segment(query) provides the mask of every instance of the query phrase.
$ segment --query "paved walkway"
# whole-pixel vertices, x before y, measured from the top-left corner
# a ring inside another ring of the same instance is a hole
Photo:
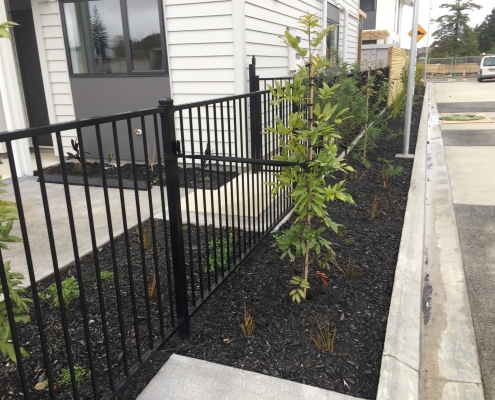
[[[421,339],[420,399],[495,399],[495,292],[495,122],[448,124],[437,120],[444,113],[471,113],[482,112],[495,121],[495,83],[467,82],[434,83],[433,101],[430,110],[427,177],[424,286],[423,291],[423,325]]]

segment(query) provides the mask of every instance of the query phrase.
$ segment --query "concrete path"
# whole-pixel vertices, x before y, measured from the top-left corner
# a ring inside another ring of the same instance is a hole
[[[75,259],[64,186],[59,184],[46,184],[47,194],[56,252],[56,257],[52,258],[50,250],[47,227],[41,193],[40,185],[37,181],[38,177],[24,177],[19,179],[19,184],[29,243],[36,281],[43,279],[53,273],[54,269],[53,258],[60,268],[71,264]],[[70,185],[70,196],[77,239],[77,247],[80,258],[94,250],[93,249],[90,232],[87,204],[83,186]],[[92,213],[94,220],[97,248],[109,242],[109,234],[105,201],[102,188],[90,187],[90,194]],[[23,243],[8,243],[9,250],[2,253],[6,261],[10,261],[13,271],[22,273],[25,278],[23,286],[30,286],[27,262]],[[122,206],[119,189],[109,189],[109,201],[114,237],[118,236],[124,231],[122,215]],[[124,199],[128,230],[137,225],[137,208],[133,190],[124,190]],[[148,191],[138,191],[141,215],[143,221],[149,218]],[[161,214],[160,190],[155,186],[152,190],[153,208],[153,214]],[[2,188],[8,192],[2,195],[2,200],[16,201],[11,178],[2,181],[8,186]],[[20,223],[16,222],[11,234],[21,237]]]
[[[495,335],[495,318],[493,314],[495,307],[495,176],[495,126],[494,122],[451,124],[442,123],[438,120],[442,113],[468,113],[483,112],[495,122],[495,83],[461,82],[435,83],[430,109],[426,200],[426,217],[423,301],[423,326],[421,336],[421,359],[419,399],[495,399],[495,354],[493,342]]]
[[[166,363],[138,397],[139,400],[260,400],[349,400],[357,398],[286,380],[205,361],[173,354]]]

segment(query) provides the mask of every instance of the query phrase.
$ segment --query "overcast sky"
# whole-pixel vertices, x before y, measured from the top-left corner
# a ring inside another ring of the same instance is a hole
[[[475,10],[469,13],[470,19],[470,26],[474,27],[482,22],[495,6],[494,0],[475,0],[473,1],[483,7],[479,10]],[[401,40],[401,47],[406,48],[410,48],[411,40],[407,33],[412,29],[413,11],[413,7],[404,6],[403,13]],[[430,6],[430,0],[415,0],[420,2],[419,23],[428,33],[435,31],[438,26],[434,23],[428,24],[428,17]],[[455,0],[431,0],[431,20],[435,19],[445,14],[445,9],[439,7],[441,4],[453,2]],[[426,47],[428,42],[428,34],[417,43],[418,47]],[[430,45],[432,41],[430,37]]]

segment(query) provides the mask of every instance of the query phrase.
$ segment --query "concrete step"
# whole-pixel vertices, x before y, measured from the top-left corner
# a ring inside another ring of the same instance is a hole
[[[348,400],[357,398],[294,382],[257,373],[226,366],[210,362],[173,354],[139,396],[138,400],[220,400],[282,400]]]

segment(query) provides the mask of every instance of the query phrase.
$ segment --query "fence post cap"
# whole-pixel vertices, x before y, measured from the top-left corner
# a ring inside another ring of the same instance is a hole
[[[161,98],[163,99],[159,99],[159,105],[162,106],[173,104],[173,99],[171,98]]]

